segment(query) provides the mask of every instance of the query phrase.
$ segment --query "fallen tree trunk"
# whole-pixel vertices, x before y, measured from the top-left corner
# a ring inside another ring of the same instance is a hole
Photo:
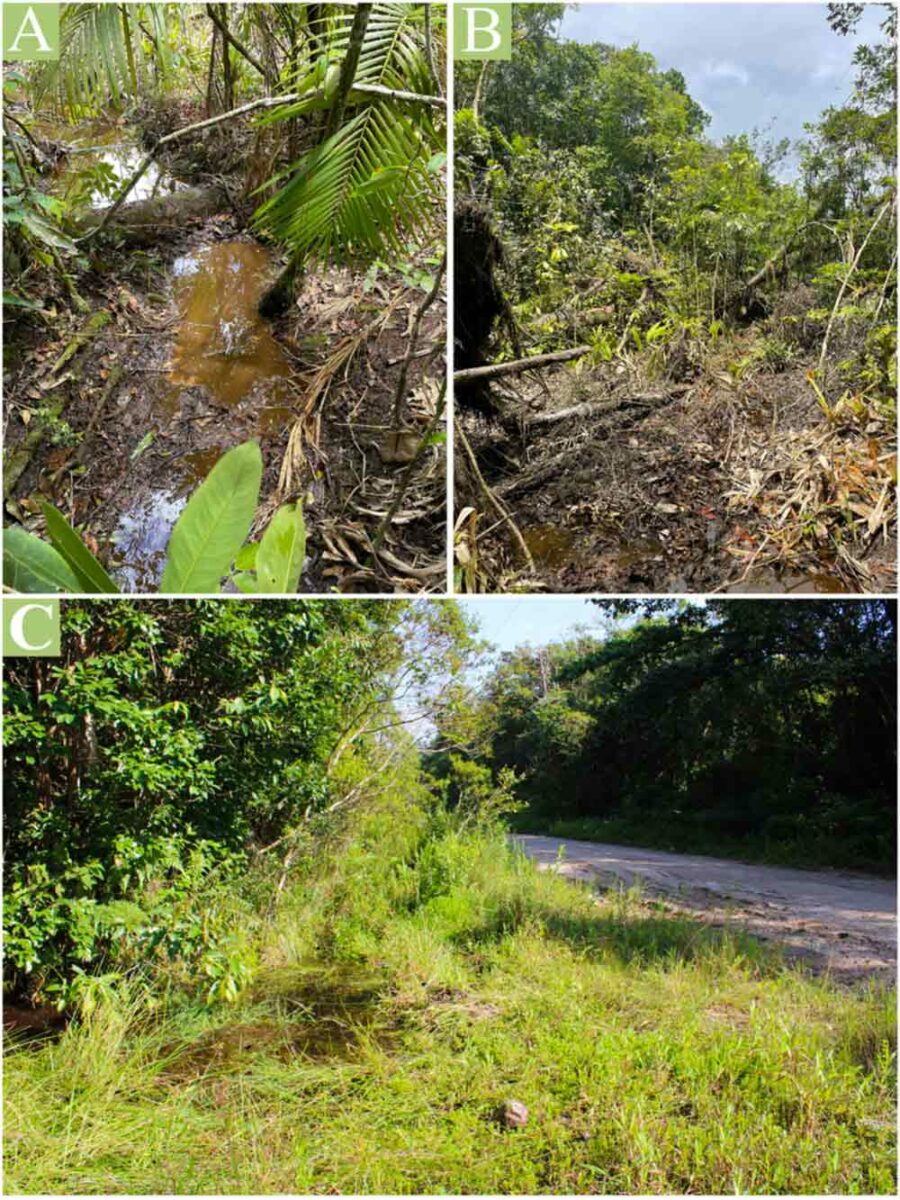
[[[677,385],[660,392],[629,395],[616,400],[596,402],[587,402],[564,409],[528,417],[526,421],[527,426],[545,426],[555,424],[575,417],[588,417],[630,407],[649,407],[665,403],[690,390],[690,385]]]
[[[479,380],[495,378],[506,375],[522,373],[528,370],[581,357],[592,349],[586,344],[573,349],[525,358],[515,361],[472,368],[455,372],[453,378],[455,384],[465,384]]]
[[[131,245],[150,245],[183,228],[186,221],[208,217],[229,206],[229,196],[224,186],[216,185],[208,187],[187,189],[165,196],[123,205],[112,215],[109,208],[94,210],[79,221],[84,234],[89,234],[104,225],[106,231],[115,235]]]

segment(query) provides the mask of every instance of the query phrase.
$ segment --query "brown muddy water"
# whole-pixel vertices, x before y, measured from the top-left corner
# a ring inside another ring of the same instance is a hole
[[[381,978],[350,969],[322,971],[288,967],[263,974],[248,999],[265,1009],[260,1019],[231,1024],[208,1032],[194,1042],[168,1047],[169,1064],[164,1075],[177,1080],[242,1071],[249,1066],[259,1053],[288,1061],[301,1056],[313,1061],[351,1060],[363,1043],[374,1041],[386,1045],[392,1032],[381,1023],[380,999],[385,985]]]
[[[121,516],[113,538],[120,564],[116,574],[130,590],[155,590],[161,575],[170,533],[189,496],[225,451],[245,439],[268,434],[289,424],[291,363],[258,311],[258,303],[272,273],[272,254],[264,247],[251,241],[225,241],[195,249],[173,260],[171,271],[173,295],[178,314],[175,343],[151,421],[156,428],[186,419],[185,409],[193,406],[199,388],[206,404],[224,412],[212,445],[176,457],[172,465],[176,480],[165,487],[135,493]]]
[[[587,569],[596,554],[589,542],[579,538],[578,532],[560,525],[546,524],[527,527],[522,530],[524,540],[538,568],[547,572],[568,574],[569,570]],[[760,568],[750,573],[747,578],[724,589],[726,593],[747,594],[841,594],[849,590],[840,578],[824,569],[817,572],[778,571],[772,568]],[[616,571],[625,575],[629,582],[652,577],[659,564],[665,563],[667,548],[661,538],[643,537],[631,542],[624,542],[611,552]]]
[[[176,405],[183,387],[204,386],[214,403],[230,408],[251,394],[259,383],[282,379],[290,375],[290,363],[257,309],[271,263],[271,253],[258,243],[221,242],[176,259],[172,266],[181,321],[169,379],[173,386],[170,401]],[[268,388],[268,400],[279,400],[284,389]]]

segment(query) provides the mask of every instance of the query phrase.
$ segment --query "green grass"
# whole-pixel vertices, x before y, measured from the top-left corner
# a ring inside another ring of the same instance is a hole
[[[665,916],[631,895],[612,895],[598,903],[587,890],[536,870],[495,834],[462,834],[444,826],[414,846],[390,849],[376,836],[337,856],[333,870],[288,897],[269,929],[256,984],[236,1005],[209,1010],[176,997],[155,1001],[133,989],[51,1043],[13,1047],[5,1061],[6,1190],[11,1193],[191,1192],[492,1193],[894,1193],[894,996],[883,990],[843,991],[793,970],[752,941]],[[509,1098],[524,1102],[530,1114],[524,1129],[506,1129],[496,1114]]]

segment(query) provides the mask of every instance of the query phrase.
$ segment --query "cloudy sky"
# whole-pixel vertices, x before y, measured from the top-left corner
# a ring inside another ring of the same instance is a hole
[[[829,104],[840,104],[851,95],[854,76],[852,54],[858,42],[875,40],[884,11],[882,5],[869,4],[855,36],[840,37],[827,25],[825,3],[691,3],[583,3],[567,13],[561,27],[561,36],[581,42],[602,41],[619,47],[636,43],[654,55],[662,69],[678,68],[686,78],[688,91],[713,117],[707,133],[714,138],[758,128],[772,138],[801,137],[804,122],[813,121]]]

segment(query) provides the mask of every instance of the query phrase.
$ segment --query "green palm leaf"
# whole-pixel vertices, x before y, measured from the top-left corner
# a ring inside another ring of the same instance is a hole
[[[159,70],[164,74],[168,68],[168,24],[171,19],[168,4],[127,4],[79,3],[63,5],[60,17],[60,55],[58,60],[45,63],[35,77],[34,84],[36,101],[55,94],[57,104],[72,116],[97,109],[110,94],[117,105],[125,91],[134,94],[146,80],[148,59],[156,53]],[[126,51],[126,26],[134,63],[133,76]],[[155,37],[155,47],[151,45],[140,23],[145,23]]]
[[[351,94],[348,103],[349,116],[337,132],[289,168],[290,180],[253,215],[257,231],[285,244],[298,257],[325,258],[333,254],[346,259],[366,255],[377,256],[401,247],[405,240],[420,233],[431,219],[441,184],[426,165],[441,144],[431,111]],[[373,83],[399,90],[431,91],[432,85],[424,47],[421,13],[412,5],[375,3],[367,26],[355,82]],[[330,63],[340,62],[346,51],[353,16],[342,13],[318,29],[317,52]],[[322,103],[316,94],[309,61],[297,71],[309,81],[310,99],[266,115],[266,121],[287,119]],[[267,181],[261,191],[284,181],[285,171]]]

